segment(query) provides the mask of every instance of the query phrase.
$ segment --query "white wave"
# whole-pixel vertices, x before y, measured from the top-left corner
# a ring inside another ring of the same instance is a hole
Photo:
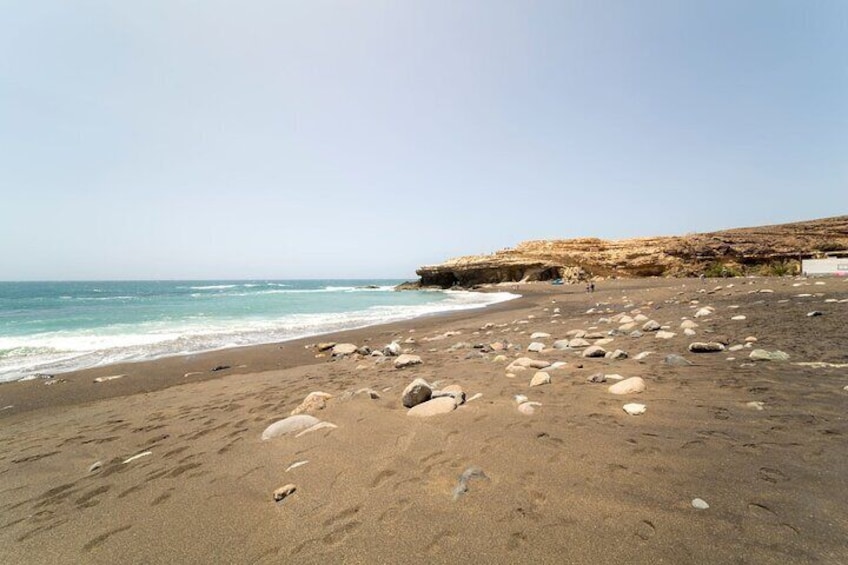
[[[215,285],[193,286],[189,287],[190,289],[195,290],[214,290],[235,288],[240,285],[234,284],[229,284],[227,285]]]
[[[349,329],[408,319],[430,314],[483,307],[519,297],[511,293],[478,293],[462,291],[445,291],[443,299],[415,305],[372,306],[366,309],[343,313],[291,314],[273,318],[208,319],[197,315],[181,321],[149,322],[132,326],[128,325],[76,332],[53,332],[21,337],[0,337],[0,350],[5,353],[0,359],[0,381],[16,380],[37,373],[56,373],[84,368],[234,347],[278,342]],[[271,292],[298,292],[276,290]]]

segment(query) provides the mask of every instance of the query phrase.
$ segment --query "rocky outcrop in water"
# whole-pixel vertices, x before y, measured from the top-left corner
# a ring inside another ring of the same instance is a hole
[[[829,252],[848,252],[848,215],[795,223],[674,236],[612,240],[589,238],[526,241],[511,249],[507,249],[488,255],[455,258],[438,265],[424,266],[417,270],[421,286],[462,287],[491,283],[563,279],[567,283],[598,277],[693,276],[704,273],[708,276],[736,275],[753,273],[778,275],[796,273],[801,258],[819,256]]]

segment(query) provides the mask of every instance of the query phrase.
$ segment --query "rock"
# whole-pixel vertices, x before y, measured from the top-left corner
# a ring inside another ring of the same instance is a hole
[[[540,342],[532,342],[527,348],[528,351],[537,353],[542,352],[545,348],[545,344]]]
[[[569,348],[574,349],[581,349],[590,346],[590,342],[583,338],[574,338],[568,342]]]
[[[551,378],[549,374],[545,372],[537,372],[532,378],[530,382],[530,387],[533,387],[552,383],[551,382]]]
[[[466,400],[465,392],[455,385],[452,385],[441,390],[433,390],[432,399],[446,397],[452,398],[457,406],[465,404]]]
[[[519,368],[526,369],[530,368],[539,369],[547,368],[550,364],[548,361],[536,360],[526,357],[521,357],[516,359],[507,366],[507,372]]]
[[[596,373],[587,378],[587,381],[591,383],[603,383],[607,381],[605,374],[601,373]]]
[[[421,358],[416,355],[406,354],[402,354],[395,359],[394,364],[395,368],[404,368],[409,366],[421,364],[422,362]]]
[[[772,352],[762,349],[755,349],[749,354],[749,358],[753,360],[782,361],[787,361],[790,357],[787,353],[777,350]]]
[[[432,395],[432,387],[424,380],[420,378],[415,378],[404,390],[402,394],[402,402],[403,406],[410,408],[427,401],[431,399]]]
[[[316,424],[305,429],[295,434],[295,438],[298,438],[309,433],[323,429],[329,428],[334,429],[338,427],[338,426],[329,422],[321,421]]]
[[[680,325],[681,330],[682,329],[693,329],[698,327],[697,323],[691,320],[684,320]]]
[[[700,510],[705,510],[709,508],[709,506],[707,502],[699,498],[694,498],[691,503],[692,507],[697,509]]]
[[[731,320],[737,321],[746,320],[746,316],[744,315],[736,315],[731,317]]]
[[[649,351],[644,351],[646,352],[641,352],[634,357],[634,360],[639,361],[641,361],[645,359],[649,356],[653,354],[655,352]]]
[[[528,397],[524,395],[514,395],[514,401],[519,405],[523,403],[528,401]]]
[[[456,403],[453,397],[442,397],[435,398],[417,405],[412,408],[407,412],[407,416],[416,417],[429,417],[437,415],[449,413],[456,409]]]
[[[754,343],[758,341],[759,340],[755,337],[753,336],[749,336],[744,339],[744,341],[747,343]]]
[[[372,389],[368,388],[364,388],[357,390],[354,394],[355,396],[364,395],[368,397],[373,400],[379,399],[381,398],[380,394],[376,391]]]
[[[618,331],[625,333],[635,329],[637,325],[634,321],[629,323],[623,324],[618,327]]]
[[[620,324],[629,324],[634,322],[635,320],[631,316],[627,315],[623,315],[619,317],[618,322]]]
[[[664,358],[663,363],[674,366],[690,366],[693,364],[683,357],[679,355],[675,354],[669,354]]]
[[[663,330],[659,330],[655,335],[657,339],[670,339],[676,336],[676,334],[675,333]]]
[[[599,346],[603,346],[613,342],[615,340],[612,338],[603,338],[601,339],[597,339],[594,343],[593,345]]]
[[[746,407],[760,411],[764,410],[764,402],[760,401],[751,401],[746,403]]]
[[[650,321],[645,322],[642,327],[642,331],[647,332],[652,332],[661,330],[661,325],[657,322],[653,320],[648,320]]]
[[[534,340],[539,339],[546,339],[551,337],[552,336],[548,333],[544,332],[533,332],[535,333],[531,334],[530,339]]]
[[[296,486],[293,484],[288,484],[284,486],[276,489],[273,493],[273,497],[276,502],[280,502],[281,501],[292,494],[296,491]]]
[[[807,313],[807,317],[813,317],[822,316],[823,314],[823,312],[819,311],[812,311]]]
[[[634,338],[640,338],[644,335],[642,331],[638,330],[633,330],[635,331],[630,332],[629,337]]]
[[[632,377],[621,381],[609,387],[608,391],[613,394],[622,395],[626,394],[641,393],[646,389],[646,385],[643,379],[639,377]]]
[[[283,419],[276,422],[267,427],[262,433],[261,438],[263,441],[284,435],[301,431],[322,422],[318,419],[310,415],[302,414]]]
[[[323,342],[317,344],[317,348],[319,352],[323,352],[332,349],[336,344],[336,342]]]
[[[456,500],[461,496],[468,492],[469,488],[468,484],[473,479],[489,480],[488,476],[483,471],[480,467],[473,466],[468,468],[460,475],[458,484],[453,491],[453,499]]]
[[[577,338],[584,338],[586,334],[586,330],[574,329],[576,330],[571,330],[567,331],[565,335],[572,339]]]
[[[588,347],[583,351],[582,356],[587,358],[591,358],[604,357],[606,354],[606,350],[602,347],[595,345]]]
[[[687,328],[683,330],[685,336],[690,337],[695,336],[697,332],[693,329],[689,328]]]
[[[114,375],[95,378],[94,381],[96,383],[101,383],[122,378],[127,375],[123,374],[118,374],[120,375]],[[213,371],[215,370],[214,368]]]
[[[722,351],[726,348],[723,344],[716,342],[692,342],[688,347],[689,351],[695,353],[703,353],[718,352]]]
[[[728,348],[729,353],[730,352],[736,352],[744,349],[744,346],[740,344],[736,344]]]
[[[91,473],[96,471],[100,469],[103,465],[102,461],[97,461],[91,465],[88,469],[88,472]]]
[[[542,405],[542,404],[538,402],[529,401],[523,403],[518,406],[518,411],[523,414],[527,415],[531,415],[535,413],[535,408]]]
[[[291,415],[293,416],[304,413],[312,413],[325,408],[326,406],[326,401],[332,397],[332,395],[324,392],[316,391],[308,394],[304,401],[299,406],[292,410]]]
[[[369,356],[372,352],[371,348],[368,346],[360,346],[356,351],[357,354],[364,356]]]
[[[332,356],[343,356],[350,355],[356,352],[358,348],[355,344],[345,343],[337,344],[332,347]]]
[[[477,392],[479,393],[476,393],[466,400],[466,403],[476,400],[484,396],[482,395],[484,394]]]
[[[640,415],[646,413],[646,407],[644,404],[634,403],[630,403],[623,406],[623,410],[630,415]]]
[[[604,356],[612,360],[619,360],[628,358],[628,352],[618,349],[614,351],[608,353]]]
[[[382,353],[387,356],[400,356],[402,349],[399,343],[394,341],[388,344],[382,349]]]
[[[713,309],[709,307],[706,307],[698,309],[694,315],[695,318],[704,317],[711,315],[713,313]]]
[[[507,361],[507,357],[504,355],[498,355],[494,357],[493,362],[494,362],[498,363]]]

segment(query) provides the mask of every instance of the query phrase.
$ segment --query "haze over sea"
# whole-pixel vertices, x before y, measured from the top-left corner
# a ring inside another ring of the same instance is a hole
[[[126,361],[140,361],[159,357],[289,340],[323,333],[412,318],[426,314],[481,307],[516,297],[509,293],[476,293],[461,291],[393,291],[400,280],[223,280],[213,281],[4,282],[0,282],[0,381],[18,380]]]

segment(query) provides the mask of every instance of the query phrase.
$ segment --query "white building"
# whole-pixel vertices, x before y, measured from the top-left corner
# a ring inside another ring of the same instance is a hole
[[[806,276],[848,276],[848,257],[829,257],[822,259],[803,259],[801,267],[802,273]]]

